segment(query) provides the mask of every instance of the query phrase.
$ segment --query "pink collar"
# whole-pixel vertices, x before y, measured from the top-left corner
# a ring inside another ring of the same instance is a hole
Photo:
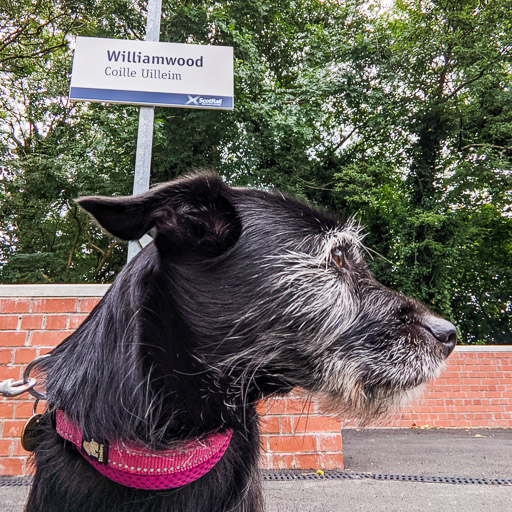
[[[189,442],[179,449],[160,451],[153,451],[130,444],[111,442],[107,444],[101,444],[93,440],[83,440],[82,432],[61,410],[57,409],[56,414],[56,429],[59,435],[74,444],[87,461],[97,470],[106,477],[124,486],[140,489],[157,490],[180,487],[196,480],[207,473],[218,462],[225,452],[229,444],[232,434],[231,429],[221,433],[210,433],[206,438]]]

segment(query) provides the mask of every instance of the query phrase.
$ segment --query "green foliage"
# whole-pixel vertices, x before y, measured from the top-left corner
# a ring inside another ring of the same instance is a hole
[[[346,215],[355,215],[367,226],[367,245],[374,258],[370,266],[381,281],[421,300],[459,326],[462,342],[512,343],[512,107],[511,80],[512,0],[395,0],[393,8],[381,9],[379,1],[251,0],[218,2],[163,0],[161,41],[232,45],[235,53],[235,111],[228,112],[157,108],[151,181],[161,182],[198,167],[215,167],[231,184],[275,187]],[[129,38],[143,38],[146,2],[123,0],[2,1],[0,9],[0,218],[0,278],[2,282],[110,282],[126,260],[126,247],[103,233],[76,208],[73,199],[83,194],[129,194],[132,186],[138,111],[134,106],[70,103],[67,98],[72,52],[72,35]]]

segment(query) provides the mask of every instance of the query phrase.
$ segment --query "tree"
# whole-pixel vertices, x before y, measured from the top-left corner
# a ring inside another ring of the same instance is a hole
[[[118,36],[125,36],[140,28],[142,20],[132,23],[136,15],[126,16],[126,6],[103,2],[38,2],[7,2],[0,16],[2,40],[0,58],[2,81],[0,143],[0,209],[2,221],[0,248],[0,274],[3,282],[69,282],[111,279],[125,260],[123,248],[113,239],[107,237],[79,211],[71,199],[87,193],[129,193],[129,175],[134,162],[136,107],[113,107],[109,113],[101,107],[72,104],[67,98],[71,62],[70,33],[105,35],[117,31]]]
[[[457,2],[410,0],[397,2],[388,16],[376,15],[366,46],[376,48],[363,68],[372,78],[373,85],[380,93],[379,104],[386,127],[372,134],[364,131],[367,120],[354,133],[364,133],[364,156],[358,156],[357,162],[368,161],[373,169],[377,166],[382,170],[377,182],[368,171],[363,178],[350,164],[348,181],[344,170],[338,174],[338,190],[360,202],[359,206],[370,227],[372,245],[396,265],[387,267],[384,260],[376,261],[376,273],[382,280],[427,303],[437,312],[457,322],[464,341],[511,342],[511,309],[512,283],[509,269],[512,220],[510,216],[512,139],[510,82],[511,72],[511,23],[503,13],[512,12],[512,2],[461,1]],[[482,249],[490,239],[501,249],[483,257]],[[368,183],[382,185],[363,194],[365,177]],[[353,173],[359,181],[355,192],[350,189],[354,182]],[[361,142],[355,139],[351,146],[358,146]]]
[[[233,45],[235,52],[235,111],[228,112],[157,108],[151,181],[163,182],[196,167],[215,167],[229,183],[277,188],[338,212],[342,216],[356,215],[368,228],[367,244],[373,255],[372,267],[378,279],[421,300],[459,326],[463,341],[510,343],[512,328],[512,229],[511,202],[512,115],[511,76],[512,0],[396,0],[392,9],[382,9],[378,1],[259,0],[215,2],[165,0],[163,6],[161,41]],[[138,108],[130,106],[71,104],[66,100],[72,51],[70,34],[131,38],[143,37],[145,2],[63,1],[10,3],[0,16],[2,80],[0,151],[2,155],[0,273],[1,281],[110,281],[125,261],[125,246],[102,233],[77,210],[72,199],[82,194],[127,194],[131,192]]]

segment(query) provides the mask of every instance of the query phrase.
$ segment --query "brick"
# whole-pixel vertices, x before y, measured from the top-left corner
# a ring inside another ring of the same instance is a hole
[[[272,469],[294,469],[294,459],[293,455],[274,454],[272,457]]]
[[[3,438],[10,437],[20,437],[21,433],[26,422],[25,420],[4,420]]]
[[[47,315],[46,317],[45,330],[65,330],[67,326],[68,319],[68,315]]]
[[[12,448],[12,456],[14,457],[18,456],[23,457],[28,457],[30,453],[23,449],[20,439],[16,439],[12,440],[13,445]]]
[[[12,456],[13,446],[14,441],[10,440],[0,439],[0,457]]]
[[[272,455],[267,454],[262,452],[260,452],[258,464],[259,469],[273,469],[272,462]]]
[[[52,298],[48,299],[34,299],[32,306],[32,312],[37,313],[60,313],[77,312],[78,308],[78,299],[74,298]]]
[[[90,313],[99,302],[102,298],[84,298],[80,300],[79,311],[82,313]]]
[[[280,416],[267,416],[262,418],[261,423],[261,433],[280,433]]]
[[[281,416],[280,419],[281,429],[281,433],[283,434],[292,433],[294,432],[293,427],[293,417],[289,416]]]
[[[341,470],[344,468],[343,457],[341,453],[337,454],[294,454],[294,468],[304,470],[316,470],[320,469],[325,470]]]
[[[283,414],[305,415],[312,414],[315,412],[315,405],[312,401],[298,398],[293,398],[289,399],[273,399],[268,402],[268,415]]]
[[[12,362],[13,358],[13,351],[9,348],[0,348],[0,364],[7,364]]]
[[[43,324],[43,315],[23,315],[21,321],[20,330],[32,330],[41,329]]]
[[[456,426],[456,422],[452,419],[438,419],[436,422],[436,426],[438,427],[449,428],[453,428]]]
[[[14,439],[11,441],[12,445],[12,456],[17,457],[15,456],[25,457],[27,456],[29,452],[25,451],[21,445],[21,443],[20,439]]]
[[[27,402],[23,401],[25,402],[19,402],[16,404],[15,411],[15,418],[18,419],[26,419],[30,418],[33,414],[34,401]]]
[[[5,457],[7,458],[0,458],[0,475],[10,476],[21,475],[23,471],[24,463],[24,458]]]
[[[2,331],[4,332],[0,332],[0,346],[8,347],[21,346],[25,345],[26,337],[26,333],[22,332],[6,331]]]
[[[291,414],[310,415],[314,413],[316,408],[316,404],[312,401],[299,398],[294,399],[284,399],[284,412],[287,414]]]
[[[21,378],[22,374],[22,367],[20,366],[11,366],[1,365],[0,368],[0,380],[4,380],[9,379],[19,380]]]
[[[327,416],[301,416],[294,419],[294,433],[319,432],[341,432],[341,422],[337,417]]]
[[[261,416],[265,416],[267,413],[267,402],[262,400],[256,405],[256,412]]]
[[[27,460],[24,467],[23,475],[34,475],[35,473],[35,465],[32,458],[31,458]]]
[[[282,435],[280,436],[269,436],[269,450],[273,452],[287,453],[304,452],[311,452],[316,451],[316,436],[307,436],[303,435],[289,436]]]
[[[84,322],[87,317],[89,315],[70,315],[69,320],[69,329],[76,329]]]
[[[343,457],[342,453],[338,453],[334,454],[321,454],[320,464],[320,468],[324,470],[340,470],[344,469],[344,464]]]
[[[29,312],[30,308],[30,299],[12,299],[4,298],[0,300],[0,313],[25,313]]]
[[[294,456],[290,454],[266,454],[264,464],[260,460],[260,467],[264,469],[294,469]]]
[[[414,407],[414,412],[420,414],[428,414],[432,412],[432,410],[433,406],[428,406],[418,406]]]
[[[266,404],[267,406],[267,410],[266,414],[269,415],[279,415],[284,414],[285,408],[284,399],[280,398],[275,398],[268,400]]]
[[[303,470],[307,469],[314,470],[321,469],[321,462],[322,460],[320,454],[294,454],[294,468]]]
[[[3,400],[5,401],[0,401],[0,418],[3,419],[11,419],[13,418],[14,410],[14,401],[11,399],[7,399],[7,398]]]
[[[18,323],[19,318],[18,316],[10,315],[0,315],[0,330],[16,330]]]
[[[342,439],[341,435],[318,435],[318,450],[322,452],[342,452]]]
[[[18,348],[14,350],[14,364],[27,364],[37,357],[38,353],[36,348],[27,348]]]
[[[29,345],[34,346],[55,346],[61,343],[66,337],[70,335],[74,331],[34,331],[30,333]]]

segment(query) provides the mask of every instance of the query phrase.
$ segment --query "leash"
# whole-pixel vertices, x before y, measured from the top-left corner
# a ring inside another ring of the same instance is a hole
[[[61,410],[57,409],[55,413],[55,430],[65,440],[71,442],[82,456],[101,474],[113,481],[127,487],[149,490],[162,490],[180,487],[193,482],[208,473],[223,456],[229,445],[233,432],[229,429],[223,432],[212,432],[201,438],[186,442],[178,448],[167,450],[150,450],[132,443],[112,441],[101,443],[93,439],[87,439],[80,428]],[[27,451],[32,452],[36,449],[41,431],[41,422],[48,413],[48,408],[42,413],[37,413],[37,407],[40,400],[47,400],[46,394],[35,389],[38,380],[29,376],[34,367],[50,354],[35,359],[27,365],[21,380],[8,379],[0,383],[0,396],[9,397],[16,397],[28,392],[35,397],[33,413],[24,426],[21,436],[22,447]]]
[[[36,358],[27,365],[24,372],[22,380],[15,381],[11,378],[0,382],[0,396],[9,397],[16,397],[28,392],[35,398],[32,416],[28,419],[23,428],[20,438],[23,449],[29,452],[34,451],[38,443],[40,432],[40,427],[42,419],[47,412],[41,413],[37,413],[37,407],[40,400],[46,400],[46,394],[38,391],[35,387],[38,383],[37,379],[29,376],[34,367],[38,365],[43,360],[50,356],[47,354]]]

